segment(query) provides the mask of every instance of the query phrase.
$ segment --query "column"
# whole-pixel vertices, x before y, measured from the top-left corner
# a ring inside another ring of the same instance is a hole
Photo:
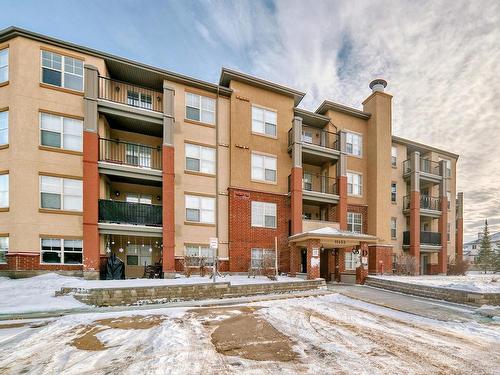
[[[320,249],[321,245],[320,240],[308,240],[307,245],[307,279],[312,280],[320,277]]]
[[[89,65],[85,65],[84,114],[83,149],[83,270],[85,279],[98,279],[100,272],[100,256],[98,222],[99,177],[98,168],[98,114],[97,110],[98,88],[98,71],[96,67]]]
[[[441,215],[438,222],[438,230],[441,236],[441,249],[438,255],[438,273],[442,274],[446,274],[447,270],[447,253],[448,233],[447,229],[448,217],[448,209],[447,190],[446,165],[445,161],[440,161],[440,168],[442,179],[439,186],[439,194],[441,205]]]
[[[162,213],[163,241],[162,260],[164,278],[175,278],[175,201],[174,197],[175,193],[174,180],[175,175],[174,166],[174,90],[164,84],[163,95],[163,136],[162,159],[162,194],[163,198]]]
[[[410,245],[409,252],[411,256],[415,257],[417,265],[417,274],[420,269],[420,183],[419,179],[420,169],[420,153],[416,151],[411,154],[410,159],[411,176],[410,185],[410,224],[409,228],[410,236]]]
[[[291,207],[291,234],[297,234],[302,232],[302,180],[303,176],[302,163],[302,145],[301,141],[302,133],[302,118],[295,116],[293,120],[292,127],[292,167],[290,179]]]
[[[299,270],[299,249],[301,248],[297,247],[294,243],[292,243],[288,246],[290,246],[290,275],[295,276],[296,274]]]
[[[455,252],[457,260],[463,260],[463,192],[458,193],[456,209],[456,237],[455,244],[456,248]]]
[[[337,221],[341,230],[347,230],[347,177],[346,170],[347,166],[346,161],[346,156],[345,152],[346,148],[346,132],[342,131],[339,134],[340,149],[341,153],[337,165],[337,193],[339,196],[339,202],[337,206]]]

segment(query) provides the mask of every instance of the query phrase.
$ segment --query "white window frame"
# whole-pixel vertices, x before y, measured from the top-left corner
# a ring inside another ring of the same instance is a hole
[[[363,233],[363,217],[362,213],[351,212],[347,212],[347,230],[353,233],[359,233],[359,234]],[[355,230],[357,226],[359,226],[359,230]],[[354,219],[359,217],[359,220]],[[348,228],[351,227],[350,229]]]
[[[139,144],[125,143],[125,158],[128,165],[130,165],[142,168],[151,168],[152,156],[153,149],[149,146]],[[129,158],[134,158],[132,162]],[[137,162],[135,162],[135,158],[137,158]]]
[[[393,217],[391,217],[391,239],[397,239],[397,218]]]
[[[206,174],[215,175],[216,165],[216,149],[212,147],[203,146],[190,143],[185,143],[185,169],[186,171],[202,173]],[[188,168],[188,158],[198,160],[198,170]],[[188,156],[188,148],[196,149],[197,151],[198,157],[192,156]],[[205,157],[204,153],[209,152],[212,156],[212,160]]]
[[[397,183],[395,182],[391,182],[391,203],[397,203]],[[394,186],[394,190],[393,192],[393,188]],[[393,198],[394,196],[394,200]]]
[[[215,224],[216,218],[216,203],[214,197],[208,197],[191,194],[185,194],[185,218],[186,222],[194,223],[211,224]],[[188,219],[188,213],[187,215],[188,210],[194,210],[198,211],[199,220],[192,220]],[[213,220],[209,221],[207,220],[203,220],[204,213],[213,213]],[[188,207],[188,202],[189,198],[197,201],[197,207]],[[203,208],[204,205],[203,202],[208,202],[208,200],[212,202],[213,209]]]
[[[6,134],[6,142],[4,143],[0,143],[0,145],[8,145],[9,143],[9,111],[8,109],[6,110],[0,111],[0,133],[5,132]],[[1,119],[5,116],[4,120]],[[5,123],[5,128],[4,126]]]
[[[363,177],[361,173],[353,172],[348,170],[347,175],[347,191],[349,196],[360,197],[364,196],[363,195]],[[353,182],[355,177],[359,177],[358,181],[357,183]],[[354,187],[358,187],[358,193],[355,193]],[[350,190],[349,186],[351,186]],[[348,181],[351,180],[351,182]]]
[[[349,155],[359,157],[361,158],[363,154],[362,150],[363,148],[363,137],[360,133],[351,132],[347,131],[349,132],[346,132],[346,154]],[[351,150],[349,150],[349,145],[351,145]],[[354,142],[356,138],[357,142]]]
[[[252,201],[251,204],[251,226],[254,227],[268,228],[273,229],[277,228],[277,203],[266,202]],[[266,217],[274,218],[274,225],[266,225]]]
[[[205,258],[205,266],[213,267],[215,255],[215,249],[211,249],[209,245],[193,244],[184,244],[184,256],[195,257],[193,258],[198,258],[197,265],[189,265],[189,267],[199,267],[200,262],[201,258]],[[197,255],[188,254],[188,248],[197,249]]]
[[[60,149],[79,152],[83,152],[83,121],[75,118],[59,115],[49,114],[51,113],[40,112],[39,117],[40,141],[40,145],[44,147],[48,147],[56,149]],[[61,138],[60,142],[61,146],[59,147],[48,145],[42,144],[42,133],[43,131],[55,133],[59,134]],[[57,119],[59,123],[59,127],[58,131],[53,129],[43,128],[43,121],[44,117]],[[80,140],[78,149],[68,148],[65,143],[65,135],[75,137]],[[79,127],[77,130],[76,134],[65,132],[65,120],[67,120],[74,125]]]
[[[277,179],[277,157],[273,155],[266,155],[260,153],[252,152],[251,157],[251,180],[268,183],[276,183]],[[274,179],[268,179],[266,171],[274,171]],[[268,167],[270,164],[274,164],[274,169]],[[262,174],[263,178],[259,178],[258,174]]]
[[[277,111],[264,108],[256,105],[252,105],[252,109],[251,113],[252,117],[252,133],[269,136],[270,137],[277,138]],[[267,131],[267,127],[268,123],[270,126],[274,126],[274,133],[270,133]],[[261,127],[261,129],[258,128]]]
[[[66,56],[62,54],[55,52],[41,49],[40,54],[40,81],[42,84],[51,86],[55,87],[59,87],[78,92],[84,92],[84,60],[74,57],[70,56]],[[44,68],[60,72],[61,74],[61,84],[60,86],[49,83],[43,82],[43,70]],[[61,70],[53,67],[44,66],[43,63],[44,62],[43,55],[44,52],[52,54],[61,56]],[[71,76],[81,77],[82,81],[82,89],[80,90],[70,87],[66,87],[65,76],[66,74],[73,75]],[[70,59],[82,62],[82,74],[80,75],[73,72],[66,71],[66,59]]]
[[[215,125],[216,111],[216,99],[206,96],[189,92],[185,92],[185,117],[187,120],[210,124],[211,125]],[[193,119],[188,117],[188,113],[187,109],[188,107],[196,109],[199,111],[199,119]],[[188,98],[190,95],[194,99],[196,98],[197,102],[196,107],[188,104],[189,103]],[[212,120],[210,121],[203,121],[203,113],[207,113],[211,114]],[[207,105],[203,105],[207,103],[211,103],[213,107],[213,110],[210,110]]]
[[[359,256],[355,254],[352,253],[352,251],[345,251],[344,254],[344,264],[345,270],[354,270],[357,268],[359,260]]]
[[[7,256],[9,249],[9,236],[0,236],[0,264],[7,264]],[[5,241],[2,240],[6,239],[5,240]]]
[[[391,146],[391,163],[392,167],[396,168],[397,166],[397,147],[393,146]]]
[[[7,190],[3,191],[0,191],[0,196],[4,195],[5,193],[6,198],[6,202],[5,206],[0,200],[0,208],[9,208],[10,204],[10,178],[9,173],[1,173],[0,175],[0,179],[6,178],[6,186]]]
[[[4,83],[9,82],[9,53],[10,55],[9,49],[7,46],[6,48],[0,49],[0,57],[5,54],[6,56],[6,64],[4,65],[1,64],[1,57],[0,60],[0,72],[5,71],[6,71],[6,79],[2,81],[0,81],[0,84]]]
[[[452,172],[451,171],[451,160],[449,159],[438,157],[439,162],[440,161],[444,161],[446,166],[445,177],[451,177]]]
[[[250,259],[250,268],[255,270],[256,269],[262,269],[263,265],[263,262],[265,255],[269,253],[272,254],[272,259],[274,260],[272,269],[276,268],[275,267],[275,262],[276,252],[274,249],[258,248],[251,248]]]
[[[144,244],[140,245],[136,243],[132,244],[127,244],[126,249],[126,258],[125,256],[126,265],[130,267],[141,267],[148,266],[153,264],[153,257],[152,250],[150,253],[149,249],[153,247],[145,245]],[[128,256],[137,256],[138,264],[136,265],[128,264]],[[143,261],[146,260],[146,262]]]
[[[143,93],[139,91],[135,91],[132,89],[127,89],[127,104],[131,106],[145,109],[152,110],[153,108],[153,98],[151,94],[149,94]],[[130,94],[137,94],[137,99],[129,97]],[[149,102],[145,99],[149,97]]]
[[[49,265],[79,265],[83,264],[83,239],[79,238],[71,239],[60,238],[54,237],[41,237],[40,240],[40,264]],[[58,263],[43,262],[43,253],[47,252],[52,252],[59,253],[60,262]],[[42,250],[43,240],[51,240],[60,242],[60,250]],[[81,251],[65,251],[64,245],[65,241],[81,241]],[[65,254],[74,254],[82,254],[82,262],[78,263],[65,263]]]
[[[47,175],[39,175],[40,197],[40,208],[45,209],[57,211],[83,212],[83,181],[79,179],[75,179],[58,177]],[[80,209],[71,209],[65,208],[65,197],[69,195],[64,193],[64,184],[67,180],[76,182],[75,181],[80,183],[80,195],[73,195],[76,197],[80,197]],[[42,195],[43,193],[60,195],[60,209],[54,208],[48,208],[42,207]],[[47,192],[42,191],[43,182],[43,178],[50,178],[59,180],[59,193]]]
[[[147,204],[152,205],[152,195],[150,194],[136,193],[129,192],[125,194],[125,201],[128,203],[134,203]]]

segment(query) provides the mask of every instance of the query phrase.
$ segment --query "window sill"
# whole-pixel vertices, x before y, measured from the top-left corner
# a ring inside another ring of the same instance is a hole
[[[196,222],[188,221],[184,221],[184,224],[187,225],[199,226],[210,227],[214,227],[217,225],[214,223],[206,223]]]
[[[9,148],[9,144],[3,144],[5,145],[0,145],[0,150]]]
[[[0,207],[0,212],[7,212],[11,209],[9,207]]]
[[[358,158],[356,159],[361,159],[363,158],[362,155],[360,155],[350,154],[346,152],[345,155],[351,157]]]
[[[276,227],[271,227],[261,226],[257,226],[251,225],[251,228],[266,229],[275,230],[278,228]]]
[[[9,83],[9,81],[5,81],[0,83],[0,87],[7,86]]]
[[[363,198],[363,195],[347,194],[348,197],[355,198]]]
[[[39,82],[40,87],[54,90],[72,94],[78,95],[80,96],[84,96],[84,94],[82,91],[78,91],[61,87],[48,84],[40,82],[40,84]]]
[[[251,134],[254,135],[263,137],[276,140],[279,138],[276,136],[263,133],[259,133],[259,132],[252,131]]]
[[[184,170],[184,173],[187,174],[193,175],[207,177],[214,178],[217,176],[214,174],[212,174],[200,172],[188,170]]]
[[[203,126],[213,128],[217,127],[216,126],[215,124],[204,123],[204,122],[193,120],[185,118],[184,121],[186,123],[188,123]]]
[[[49,146],[41,145],[39,146],[39,150],[66,154],[79,156],[83,156],[83,152],[79,151],[65,150],[67,149],[58,148]]]
[[[55,209],[39,208],[39,213],[59,214],[68,215],[83,216],[83,212],[81,211],[75,211],[59,210]]]
[[[49,265],[60,266],[82,266],[83,264],[84,263],[76,264],[60,263],[44,263],[40,262],[40,265],[47,265],[51,266]]]
[[[264,184],[271,185],[277,185],[277,182],[276,181],[272,181],[260,180],[251,179],[251,182]]]

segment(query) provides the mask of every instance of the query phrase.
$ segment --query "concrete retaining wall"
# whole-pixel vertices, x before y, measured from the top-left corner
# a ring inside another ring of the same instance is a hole
[[[486,304],[489,305],[500,305],[500,293],[487,293],[473,292],[448,288],[414,284],[407,283],[386,279],[382,279],[371,277],[367,277],[365,283],[369,286],[375,287],[417,296],[436,299],[445,300],[451,302],[474,305],[478,306]]]
[[[102,306],[112,306],[138,304],[148,304],[192,300],[215,299],[278,293],[284,293],[320,289],[326,286],[324,279],[319,279],[315,280],[309,280],[289,282],[274,282],[259,284],[231,285],[229,282],[223,282],[196,284],[172,285],[148,287],[108,288],[78,289],[80,288],[61,288],[61,291],[56,292],[56,296],[71,294],[78,300],[89,305]]]

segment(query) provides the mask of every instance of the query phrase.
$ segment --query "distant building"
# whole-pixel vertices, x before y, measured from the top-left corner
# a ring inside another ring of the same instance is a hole
[[[481,240],[482,236],[482,232],[477,234],[477,239],[466,243],[463,246],[463,259],[468,261],[474,263],[478,254]],[[500,231],[491,235],[491,242],[493,248],[500,247]]]

